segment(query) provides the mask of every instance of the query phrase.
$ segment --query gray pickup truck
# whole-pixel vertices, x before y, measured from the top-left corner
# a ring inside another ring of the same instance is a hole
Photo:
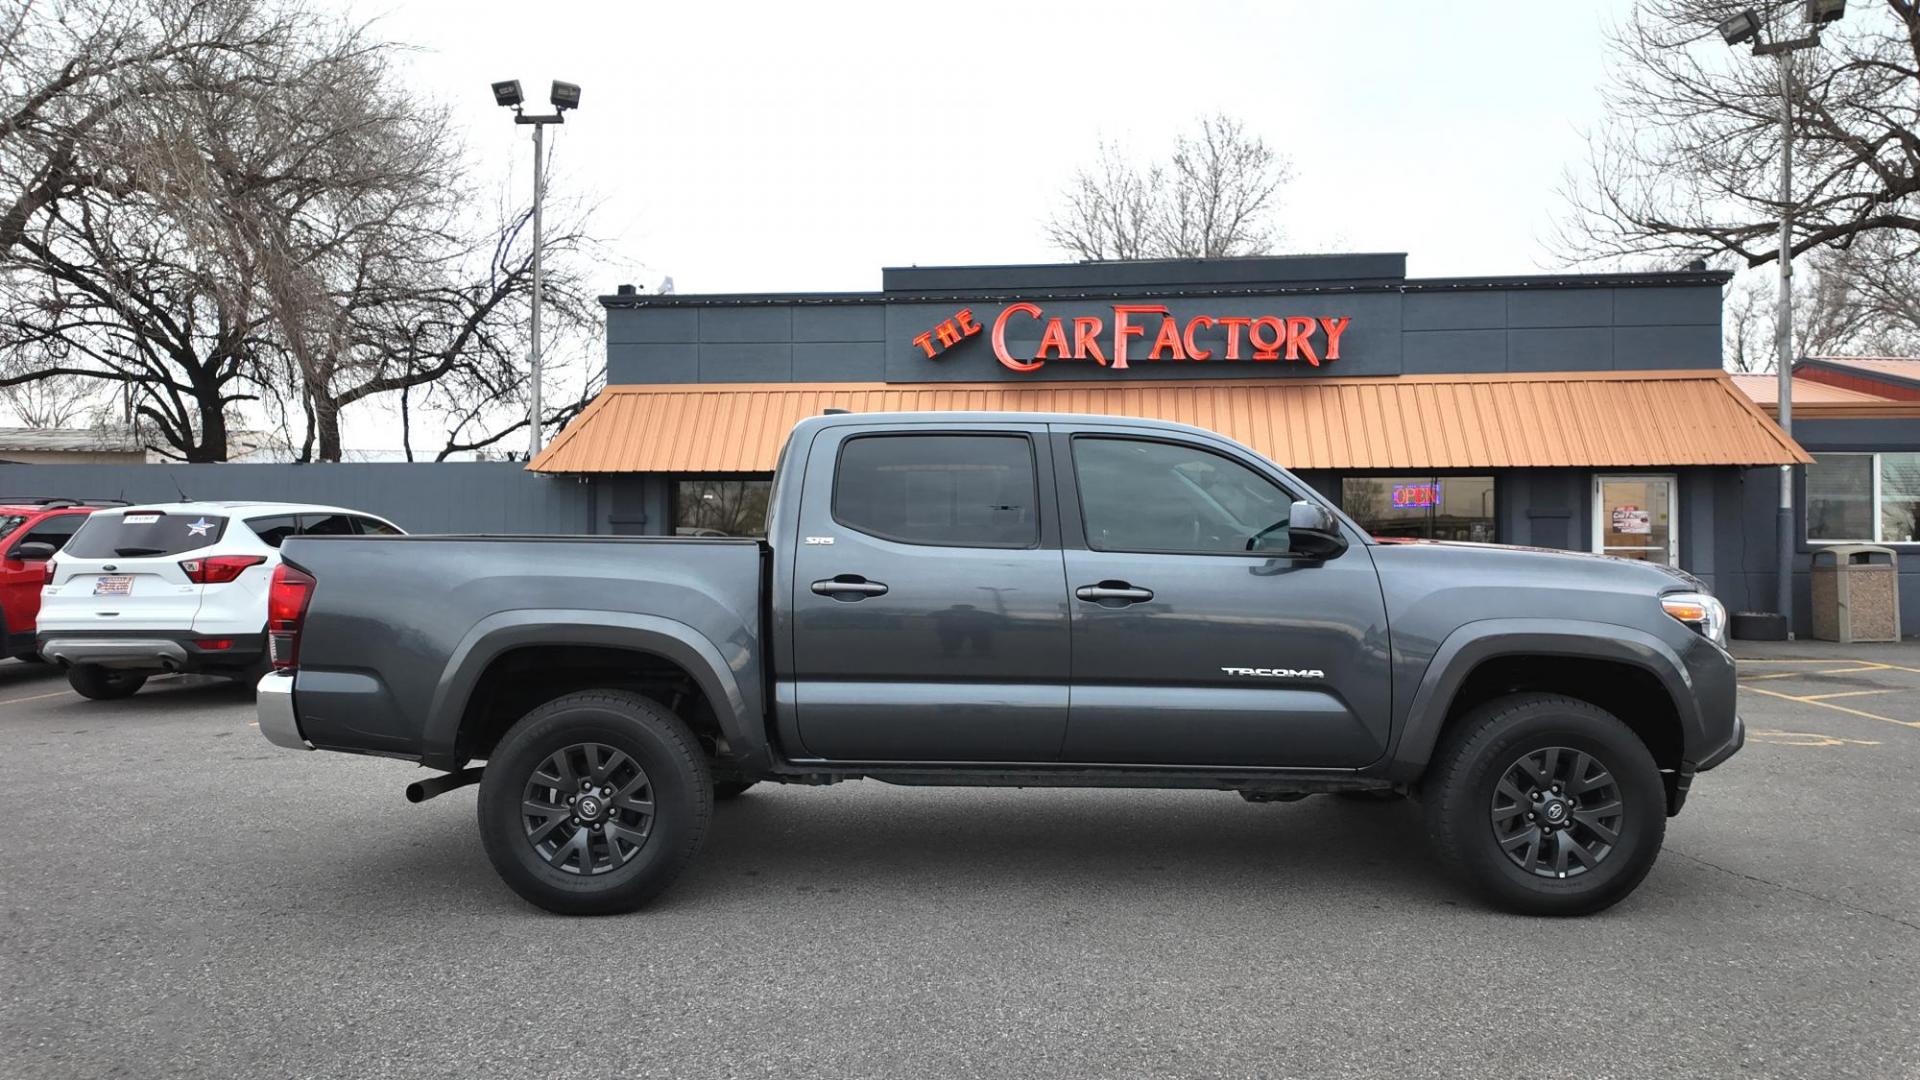
[[[500,876],[527,900],[558,913],[629,911],[667,888],[699,849],[714,803],[766,781],[818,785],[863,777],[906,785],[1100,786],[1217,789],[1268,802],[1319,794],[1417,798],[1439,860],[1496,905],[1533,914],[1591,913],[1624,898],[1647,874],[1694,778],[1742,746],[1724,608],[1687,574],[1630,560],[1490,545],[1376,542],[1288,471],[1207,430],[1161,422],[1059,414],[820,415],[797,425],[779,461],[763,542],[748,539],[434,536],[289,538],[272,590],[268,631],[276,670],[259,684],[259,727],[276,745],[398,757],[445,772],[408,787],[415,802],[476,781],[482,842]]]

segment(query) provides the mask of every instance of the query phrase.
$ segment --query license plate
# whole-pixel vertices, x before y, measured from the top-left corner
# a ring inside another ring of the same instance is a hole
[[[93,592],[93,596],[126,596],[130,594],[133,577],[129,575],[98,576]]]

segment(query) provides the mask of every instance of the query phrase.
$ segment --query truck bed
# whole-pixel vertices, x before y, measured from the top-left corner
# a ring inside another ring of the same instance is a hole
[[[296,688],[302,733],[313,745],[437,762],[450,761],[469,674],[514,647],[596,646],[608,623],[636,627],[673,622],[677,633],[708,644],[733,674],[741,717],[763,717],[762,636],[763,544],[749,539],[619,537],[409,536],[290,538],[283,547],[284,560],[317,580],[301,641]]]

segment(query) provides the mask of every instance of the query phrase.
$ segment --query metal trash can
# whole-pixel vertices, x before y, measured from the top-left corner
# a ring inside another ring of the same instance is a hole
[[[1824,547],[1814,551],[1811,587],[1812,597],[1812,635],[1814,639],[1846,643],[1894,641],[1900,640],[1897,558],[1895,551],[1879,546],[1851,544]]]

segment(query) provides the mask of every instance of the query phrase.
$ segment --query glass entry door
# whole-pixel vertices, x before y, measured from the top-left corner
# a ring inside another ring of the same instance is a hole
[[[1635,476],[1596,476],[1594,481],[1595,503],[1593,550],[1600,553],[1671,565],[1676,562],[1676,478],[1670,475],[1639,475]]]

